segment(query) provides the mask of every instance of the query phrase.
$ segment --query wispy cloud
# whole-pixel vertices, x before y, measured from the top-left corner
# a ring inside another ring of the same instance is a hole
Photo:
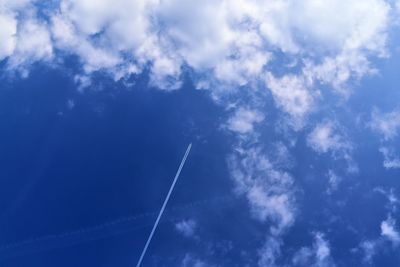
[[[218,267],[214,265],[211,265],[202,260],[197,258],[190,254],[186,254],[180,266],[183,267]]]
[[[184,236],[189,238],[195,236],[195,232],[197,227],[197,223],[192,219],[188,219],[190,220],[183,220],[175,224],[175,226],[176,230],[182,234]]]
[[[331,254],[331,250],[329,242],[326,239],[323,233],[317,231],[314,235],[314,241],[312,247],[304,247],[297,251],[294,256],[292,262],[294,266],[305,266],[326,267],[331,267],[336,266],[332,258]]]
[[[281,254],[281,248],[282,242],[279,238],[273,237],[268,237],[263,246],[258,252],[259,253],[259,257],[258,266],[261,267],[272,267],[277,266],[276,262],[278,258]]]
[[[382,112],[376,108],[374,108],[371,115],[371,120],[368,125],[371,129],[380,135],[380,139],[382,144],[379,150],[383,156],[383,166],[387,169],[395,169],[400,168],[400,160],[395,151],[391,146],[393,141],[397,136],[400,129],[400,109],[395,109],[388,112]]]
[[[400,128],[400,111],[398,110],[394,110],[390,112],[384,113],[378,110],[379,109],[374,109],[371,116],[371,121],[369,125],[373,130],[382,135],[383,139],[387,141],[392,139],[397,136],[398,132]]]
[[[270,233],[277,234],[284,230],[294,222],[295,208],[294,198],[292,192],[293,179],[287,172],[274,168],[269,159],[262,152],[259,148],[255,147],[250,149],[242,150],[240,154],[232,155],[228,162],[230,166],[232,177],[235,181],[237,194],[244,194],[247,198],[249,202],[253,216],[262,221],[268,221],[273,222]]]
[[[328,179],[329,186],[326,193],[331,194],[338,189],[339,184],[342,182],[342,178],[336,174],[333,170],[329,170],[327,175]]]
[[[354,250],[357,251],[361,251],[364,263],[373,264],[374,258],[380,253],[388,247],[386,243],[391,243],[393,248],[397,247],[400,241],[400,234],[397,229],[396,224],[396,220],[392,217],[396,214],[399,201],[397,197],[393,188],[386,190],[382,188],[375,188],[374,191],[383,195],[387,199],[388,203],[386,206],[388,213],[386,219],[381,222],[379,226],[380,230],[380,236],[375,238],[370,239],[366,239],[360,242],[359,247]]]
[[[342,128],[335,122],[327,120],[321,123],[317,124],[313,130],[309,134],[307,138],[307,143],[312,149],[318,153],[330,153],[335,158],[342,159],[346,161],[348,166],[347,171],[350,173],[358,173],[358,167],[351,155],[353,148],[352,144],[344,133]]]

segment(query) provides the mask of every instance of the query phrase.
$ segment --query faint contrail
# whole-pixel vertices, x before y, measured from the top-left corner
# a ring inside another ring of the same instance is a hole
[[[190,151],[192,144],[190,143],[187,149],[181,162],[179,167],[172,184],[166,197],[153,227],[146,243],[140,257],[136,267],[140,267],[141,264],[146,252],[149,245],[151,241],[155,231],[161,218],[166,206],[171,194],[178,179],[181,171],[185,163],[187,157]]]
[[[117,218],[113,220],[100,223],[99,224],[63,232],[38,236],[12,242],[0,244],[0,266],[2,261],[11,258],[50,250],[60,248],[72,246],[86,242],[93,241],[145,228],[155,223],[147,223],[147,219],[152,218],[156,218],[160,210],[153,212],[149,212]],[[174,222],[180,217],[176,213],[173,217],[171,214],[177,212],[181,213],[188,209],[192,210],[198,207],[206,205],[210,207],[209,203],[232,202],[234,197],[230,194],[187,203],[165,208],[163,216],[163,220],[158,224],[169,222]],[[171,213],[167,218],[168,212]],[[214,207],[215,205],[210,205]]]

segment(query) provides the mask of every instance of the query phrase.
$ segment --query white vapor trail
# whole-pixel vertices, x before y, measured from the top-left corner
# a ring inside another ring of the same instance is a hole
[[[164,211],[171,195],[175,185],[178,179],[187,157],[190,151],[192,144],[190,143],[187,149],[181,162],[179,167],[172,184],[166,197],[153,227],[146,243],[140,257],[136,267],[140,267],[143,259],[156,229]]]

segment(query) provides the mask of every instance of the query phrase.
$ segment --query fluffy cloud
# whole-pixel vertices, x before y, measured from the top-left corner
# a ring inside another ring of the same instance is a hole
[[[319,153],[326,153],[332,151],[336,151],[340,150],[349,146],[341,135],[337,133],[337,128],[333,122],[327,121],[329,122],[319,123],[309,135],[307,139],[309,146]]]
[[[369,56],[385,56],[387,33],[389,29],[391,6],[382,0],[323,1],[308,0],[301,3],[291,0],[267,1],[252,0],[230,1],[183,1],[172,0],[162,1],[152,0],[130,1],[126,0],[102,1],[85,0],[79,1],[61,0],[57,9],[46,12],[47,18],[37,15],[34,6],[28,1],[16,1],[2,0],[0,14],[2,43],[0,47],[0,58],[10,57],[21,42],[28,38],[15,38],[27,31],[19,25],[26,25],[26,18],[31,17],[40,28],[41,44],[48,38],[43,33],[48,32],[54,42],[46,44],[40,54],[25,53],[27,57],[35,60],[48,59],[51,45],[63,54],[76,54],[81,60],[85,74],[104,69],[117,80],[148,68],[153,86],[168,89],[180,88],[182,68],[188,66],[193,70],[200,87],[214,89],[221,86],[226,88],[245,85],[260,86],[257,82],[267,78],[267,84],[282,110],[300,118],[310,111],[314,96],[313,90],[316,80],[340,89],[351,77],[359,78],[370,72]],[[281,64],[282,57],[275,55],[283,51],[283,58],[295,59],[297,70],[292,76],[280,77],[265,71],[269,64]],[[24,64],[30,60],[21,55],[15,64]],[[15,15],[24,11],[29,4],[29,17]],[[52,25],[45,25],[49,19]]]
[[[275,78],[271,73],[267,73],[266,84],[270,90],[277,104],[282,110],[290,115],[294,122],[297,127],[301,126],[304,122],[305,117],[311,112],[314,106],[314,96],[312,92],[308,89],[308,85],[306,81],[300,76],[292,75],[287,75],[280,78]]]
[[[19,69],[25,72],[25,76],[27,71],[29,71],[26,66],[38,61],[50,61],[53,56],[53,48],[50,34],[48,30],[46,25],[32,19],[26,21],[20,26],[17,37],[17,43],[13,54],[10,58],[9,62],[9,66],[13,69]]]
[[[16,42],[15,36],[17,32],[17,24],[16,20],[13,15],[5,13],[0,13],[0,39],[2,40],[0,43],[0,60],[4,59],[12,54],[15,48]]]
[[[110,51],[101,48],[94,45],[78,33],[72,23],[61,16],[53,16],[52,19],[52,31],[56,46],[68,52],[72,50],[76,53],[83,62],[84,63],[83,68],[86,72],[90,72],[104,68],[112,68],[120,63],[120,59],[119,56]]]
[[[389,216],[386,220],[382,222],[380,227],[381,229],[381,235],[391,241],[393,245],[398,245],[400,241],[400,235],[398,231],[396,229],[396,221],[392,218]]]
[[[27,0],[19,0],[15,1],[3,0],[0,3],[0,39],[2,40],[0,44],[0,60],[8,58],[8,69],[13,71],[18,70],[24,76],[28,75],[30,65],[35,62],[39,61],[50,62],[53,58],[53,46],[50,33],[49,28],[45,20],[38,18],[36,14],[36,8],[33,1]]]
[[[374,109],[372,113],[371,118],[370,127],[377,132],[382,135],[384,140],[390,140],[397,136],[399,128],[400,128],[400,111],[396,109],[390,112],[384,113],[378,110],[379,109]]]
[[[227,125],[227,127],[230,131],[235,132],[241,134],[247,134],[253,132],[254,128],[254,124],[259,123],[263,121],[264,117],[261,113],[255,110],[247,109],[243,108],[239,108],[232,117],[228,120]]]
[[[229,46],[235,37],[233,31],[228,24],[229,15],[225,9],[226,3],[223,1],[206,0],[201,2],[193,0],[183,2],[176,0],[170,0],[168,1],[163,1],[157,9],[159,23],[163,25],[166,37],[170,39],[175,45],[179,54],[184,58],[186,63],[195,69],[203,69],[212,67],[225,58],[225,54],[229,51]]]
[[[270,232],[264,244],[258,251],[259,257],[258,262],[258,266],[263,267],[269,267],[276,266],[276,260],[281,256],[281,247],[283,244],[281,237],[294,222],[296,211],[296,206],[294,194],[293,178],[286,172],[278,168],[276,163],[272,163],[262,151],[260,147],[253,147],[249,148],[237,148],[237,154],[231,156],[228,162],[233,180],[234,180],[237,194],[245,196],[249,203],[251,213],[256,220],[269,224]]]

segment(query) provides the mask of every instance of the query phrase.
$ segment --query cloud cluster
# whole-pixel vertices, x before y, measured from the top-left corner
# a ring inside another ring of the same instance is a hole
[[[388,203],[386,206],[388,213],[386,219],[382,220],[379,226],[380,230],[380,236],[374,239],[364,240],[360,243],[359,248],[356,249],[356,251],[360,248],[363,255],[363,261],[367,263],[372,264],[375,257],[381,252],[387,250],[388,246],[388,243],[390,243],[392,248],[396,249],[400,242],[400,233],[396,226],[396,221],[394,218],[396,215],[398,209],[398,205],[399,201],[397,197],[393,188],[386,190],[382,188],[375,188],[374,191],[383,195],[387,199]]]
[[[282,242],[274,238],[268,238],[263,247],[259,250],[260,258],[258,262],[258,266],[263,267],[285,266],[302,267],[332,267],[336,266],[333,259],[331,255],[331,250],[330,246],[329,241],[327,241],[324,234],[320,232],[315,232],[313,235],[313,244],[310,246],[306,246],[301,248],[295,252],[291,260],[288,264],[279,265],[277,262],[282,253],[281,248]]]
[[[369,62],[370,57],[381,57],[386,55],[387,34],[391,26],[390,15],[396,9],[384,0],[323,1],[307,0],[300,4],[293,0],[264,1],[256,0],[229,1],[225,0],[188,1],[168,0],[146,0],[132,1],[126,0],[80,1],[64,0],[56,1],[53,8],[49,7],[44,14],[37,11],[37,3],[33,0],[2,0],[0,6],[0,34],[2,41],[0,45],[0,59],[7,59],[10,68],[28,70],[31,63],[38,61],[58,62],[65,55],[76,55],[82,64],[82,75],[90,76],[95,71],[108,72],[117,81],[148,70],[153,86],[164,89],[176,89],[180,87],[183,70],[190,69],[197,87],[216,90],[245,86],[269,89],[279,107],[296,121],[301,120],[311,111],[318,95],[317,85],[326,84],[341,92],[347,92],[345,84],[353,79],[358,79],[374,71]],[[275,64],[281,65],[289,74],[282,75],[273,71]]]
[[[372,130],[380,135],[380,139],[383,144],[380,146],[379,150],[382,154],[384,159],[383,166],[387,169],[396,169],[400,168],[400,160],[395,151],[391,146],[397,136],[400,129],[400,109],[395,109],[388,112],[382,112],[378,109],[374,108],[371,114],[371,120],[368,125]]]
[[[246,196],[250,204],[252,215],[260,221],[267,221],[271,223],[271,234],[277,235],[288,228],[294,221],[295,209],[295,205],[293,193],[293,179],[290,174],[282,170],[276,169],[271,162],[261,150],[257,147],[250,148],[241,150],[238,154],[234,155],[229,159],[229,163],[232,177],[234,179],[237,193]]]
[[[325,267],[334,267],[335,264],[331,256],[330,245],[323,234],[317,231],[314,235],[314,241],[312,247],[304,247],[297,251],[292,260],[293,266],[304,266]]]

